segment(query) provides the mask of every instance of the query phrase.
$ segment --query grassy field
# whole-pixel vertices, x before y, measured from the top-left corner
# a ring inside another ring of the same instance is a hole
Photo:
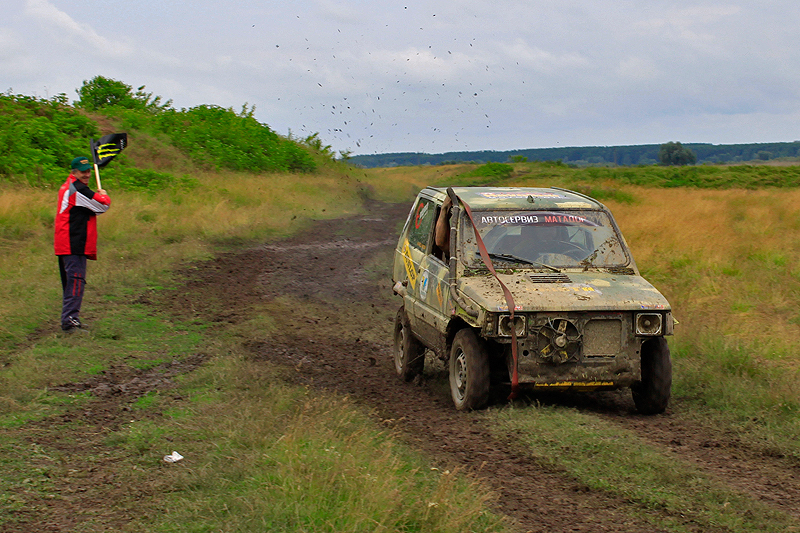
[[[24,187],[6,188],[0,196],[0,525],[13,523],[15,511],[47,498],[56,480],[71,476],[63,450],[33,446],[20,435],[20,428],[87,403],[90,397],[51,390],[56,385],[83,380],[122,364],[146,369],[199,351],[209,357],[206,364],[182,378],[178,403],[161,394],[146,395],[131,406],[136,415],[109,440],[80,452],[85,462],[118,461],[118,480],[152,488],[118,501],[138,516],[126,530],[177,531],[498,531],[504,524],[485,510],[494,495],[467,476],[430,470],[426,459],[401,445],[361,409],[344,399],[281,384],[274,369],[247,361],[231,333],[211,331],[206,324],[150,315],[137,297],[174,286],[173,269],[238,245],[290,235],[314,219],[357,213],[364,197],[408,202],[423,185],[490,182],[499,185],[564,186],[591,194],[611,207],[645,276],[669,298],[679,322],[673,339],[675,416],[694,418],[721,431],[737,431],[750,449],[800,460],[800,358],[798,352],[800,269],[800,191],[788,186],[799,167],[732,168],[688,170],[656,169],[573,169],[553,164],[521,163],[505,176],[458,178],[475,166],[395,168],[365,171],[332,165],[313,175],[197,173],[195,186],[159,193],[111,192],[114,207],[100,218],[100,261],[90,263],[85,307],[95,327],[90,337],[62,338],[52,326],[60,305],[60,287],[51,243],[55,190]],[[609,424],[572,409],[533,406],[520,412],[490,410],[485,417],[500,431],[514,430],[533,452],[594,488],[624,495],[645,509],[655,507],[690,515],[698,526],[730,531],[791,530],[792,521],[691,472],[691,465],[665,469],[663,454]],[[151,468],[164,439],[193,444],[196,468],[165,471]],[[106,531],[102,516],[83,524],[81,531]],[[611,479],[596,468],[598,456],[621,475]],[[657,523],[669,531],[683,531],[681,523]],[[593,453],[563,453],[565,439],[574,448]],[[696,184],[705,174],[713,184],[705,187]]]

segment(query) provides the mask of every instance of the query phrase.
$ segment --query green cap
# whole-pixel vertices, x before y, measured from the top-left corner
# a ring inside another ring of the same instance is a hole
[[[92,164],[87,157],[80,156],[73,159],[71,163],[71,168],[76,169],[82,171],[88,170],[92,168]]]

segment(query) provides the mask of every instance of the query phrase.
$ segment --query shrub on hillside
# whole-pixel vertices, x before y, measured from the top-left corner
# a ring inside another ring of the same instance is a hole
[[[28,183],[33,185],[60,184],[66,177],[70,161],[77,155],[89,155],[89,138],[99,136],[96,123],[68,105],[64,94],[48,99],[42,99],[22,95],[2,94],[0,98],[0,176],[11,181]]]
[[[64,181],[71,159],[78,155],[90,156],[89,139],[99,137],[101,133],[96,122],[80,110],[99,113],[112,118],[116,128],[130,132],[131,143],[136,143],[136,133],[147,133],[187,154],[195,164],[205,168],[253,172],[311,172],[317,168],[313,147],[280,136],[254,118],[254,107],[249,109],[245,103],[241,113],[215,106],[204,105],[179,111],[171,108],[171,100],[163,103],[160,97],[144,92],[144,85],[136,90],[124,83],[97,75],[77,90],[79,98],[74,107],[69,105],[66,94],[49,99],[7,94],[0,95],[0,177],[12,181],[38,185],[58,185]],[[125,169],[131,172],[120,174],[119,186],[141,188],[141,183],[149,183],[153,187],[160,187],[170,181],[170,174],[135,171],[123,153],[103,175]]]
[[[253,117],[253,109],[248,111],[246,104],[241,114],[218,106],[202,105],[185,110],[169,110],[160,114],[155,121],[156,131],[170,135],[173,144],[185,152],[199,165],[216,169],[222,168],[239,171],[292,171],[309,172],[315,170],[316,164],[309,152],[299,146],[295,142],[282,138]]]
[[[185,152],[195,163],[205,168],[255,172],[309,172],[315,170],[316,164],[310,153],[293,141],[281,137],[254,118],[255,107],[248,108],[245,103],[241,113],[214,105],[202,105],[187,109],[177,110],[171,107],[171,100],[161,104],[161,97],[144,92],[144,85],[134,92],[131,86],[119,81],[99,76],[84,82],[78,93],[81,99],[75,104],[88,110],[102,111],[121,118],[123,128],[170,136],[173,145]]]
[[[91,157],[89,139],[101,136],[95,121],[67,104],[66,95],[60,95],[50,99],[42,99],[20,95],[0,94],[0,176],[9,181],[37,186],[47,185],[58,187],[68,176],[70,161],[79,154]],[[116,190],[155,190],[184,183],[185,179],[177,179],[169,174],[129,167],[124,151],[112,165],[104,169],[101,176],[104,187]]]

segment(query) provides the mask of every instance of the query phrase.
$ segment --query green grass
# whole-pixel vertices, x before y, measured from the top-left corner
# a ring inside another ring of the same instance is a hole
[[[707,337],[698,342],[677,344],[672,351],[675,364],[673,394],[676,399],[690,405],[696,411],[694,415],[716,420],[719,425],[734,431],[745,444],[765,455],[791,458],[795,464],[800,464],[800,372],[794,365],[787,367],[783,362],[795,360],[795,354],[778,351],[764,352],[763,347],[715,337]]]
[[[676,458],[669,449],[644,441],[634,432],[592,415],[565,408],[528,406],[524,409],[508,409],[496,415],[497,429],[502,434],[513,433],[522,447],[532,456],[547,465],[563,469],[590,488],[623,498],[639,509],[639,515],[652,523],[654,528],[665,528],[671,531],[702,530],[719,530],[736,532],[797,531],[795,518],[771,508],[732,488],[700,470],[693,463]]]
[[[0,384],[6,409],[0,410],[0,415],[16,418],[37,419],[53,415],[53,410],[64,406],[51,402],[49,394],[41,394],[48,388],[98,375],[113,365],[124,365],[141,369],[155,367],[154,355],[170,360],[195,351],[200,344],[203,325],[189,324],[176,325],[163,317],[152,315],[140,305],[101,304],[88,299],[86,305],[99,305],[104,312],[104,316],[93,323],[89,334],[78,333],[70,335],[54,333],[29,346],[14,353],[13,363],[0,374]],[[65,398],[64,405],[71,403]]]
[[[0,433],[0,470],[3,474],[0,478],[0,507],[3,511],[0,515],[0,527],[10,513],[23,510],[28,504],[29,500],[25,495],[32,492],[47,497],[51,495],[55,496],[53,482],[51,475],[53,470],[50,466],[42,465],[42,462],[50,464],[59,459],[53,452],[36,445],[9,438]]]
[[[421,459],[403,448],[347,400],[284,385],[265,368],[236,358],[220,360],[187,377],[186,388],[202,396],[209,387],[223,387],[219,398],[213,402],[193,402],[190,415],[183,414],[155,425],[148,423],[132,425],[126,431],[124,443],[145,459],[169,453],[174,448],[186,457],[166,473],[175,489],[167,498],[167,515],[157,530],[161,531],[372,531],[377,528],[388,531],[494,531],[501,523],[483,510],[487,496],[464,477],[430,470]],[[143,441],[153,443],[146,450]]]

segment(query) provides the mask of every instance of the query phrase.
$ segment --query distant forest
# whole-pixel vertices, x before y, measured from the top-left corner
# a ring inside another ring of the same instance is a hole
[[[483,163],[487,162],[530,161],[551,161],[560,160],[565,164],[577,166],[620,166],[653,165],[658,163],[659,143],[649,145],[545,148],[498,151],[449,152],[438,154],[416,153],[393,153],[350,156],[349,162],[365,168],[380,167],[429,165],[470,162]],[[792,142],[719,145],[707,144],[683,144],[684,148],[690,149],[697,157],[697,164],[735,163],[749,161],[800,157],[800,141]]]

